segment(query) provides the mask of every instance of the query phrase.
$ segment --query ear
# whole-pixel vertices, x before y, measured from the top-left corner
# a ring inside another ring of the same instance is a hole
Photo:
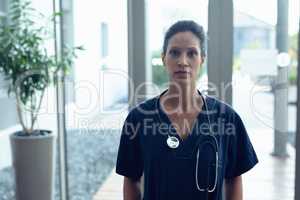
[[[201,62],[200,66],[202,66],[204,64],[206,57],[205,56],[201,56]]]
[[[161,53],[161,57],[163,65],[166,66],[165,63],[165,54],[163,53]]]

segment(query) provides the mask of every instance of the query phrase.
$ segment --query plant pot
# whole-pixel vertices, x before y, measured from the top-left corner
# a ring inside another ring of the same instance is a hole
[[[15,182],[16,200],[53,200],[54,182],[54,170],[55,148],[55,137],[51,131],[43,130],[39,130],[44,135],[39,135],[25,136],[21,132],[17,132],[11,135],[10,138],[12,153],[13,166],[15,171]]]

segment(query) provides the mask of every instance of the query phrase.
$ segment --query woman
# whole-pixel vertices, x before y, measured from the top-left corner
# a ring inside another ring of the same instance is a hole
[[[242,121],[238,114],[228,105],[214,98],[203,95],[196,87],[196,80],[198,72],[205,59],[205,41],[203,28],[192,21],[179,21],[170,27],[165,36],[162,56],[162,60],[169,75],[169,84],[168,89],[159,95],[138,105],[129,112],[123,127],[119,149],[116,169],[117,173],[124,176],[124,200],[133,200],[142,199],[141,188],[143,188],[143,200],[204,200],[209,199],[218,200],[222,199],[222,188],[224,183],[226,200],[242,200],[242,174],[249,170],[258,162],[257,158]],[[141,187],[141,178],[144,173],[144,183]]]

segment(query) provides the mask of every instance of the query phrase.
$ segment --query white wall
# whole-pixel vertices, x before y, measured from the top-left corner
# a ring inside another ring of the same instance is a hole
[[[112,104],[122,96],[127,95],[127,79],[118,74],[127,74],[127,22],[126,17],[127,2],[122,0],[100,1],[94,1],[90,0],[84,1],[79,1],[74,1],[74,23],[75,45],[83,45],[86,50],[80,53],[75,65],[76,97],[76,106],[86,111],[86,114],[91,116],[98,113],[103,106],[108,106]],[[101,58],[101,48],[100,34],[101,22],[108,24],[108,45],[108,56],[105,60]],[[104,62],[107,67],[108,71],[103,71],[101,67]],[[104,74],[104,78],[100,77]]]

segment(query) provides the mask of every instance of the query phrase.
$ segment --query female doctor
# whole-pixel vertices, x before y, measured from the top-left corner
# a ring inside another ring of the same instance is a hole
[[[257,157],[242,121],[238,114],[228,105],[212,97],[202,94],[196,87],[197,75],[205,59],[205,35],[202,27],[193,21],[178,21],[169,28],[165,35],[162,56],[162,60],[169,76],[169,82],[168,89],[164,91],[158,96],[145,101],[134,107],[129,113],[123,126],[117,160],[116,172],[124,177],[124,200],[204,200],[209,199],[220,200],[225,196],[227,200],[242,200],[242,174],[251,169],[258,161]],[[144,174],[144,182],[141,186],[141,178]]]

